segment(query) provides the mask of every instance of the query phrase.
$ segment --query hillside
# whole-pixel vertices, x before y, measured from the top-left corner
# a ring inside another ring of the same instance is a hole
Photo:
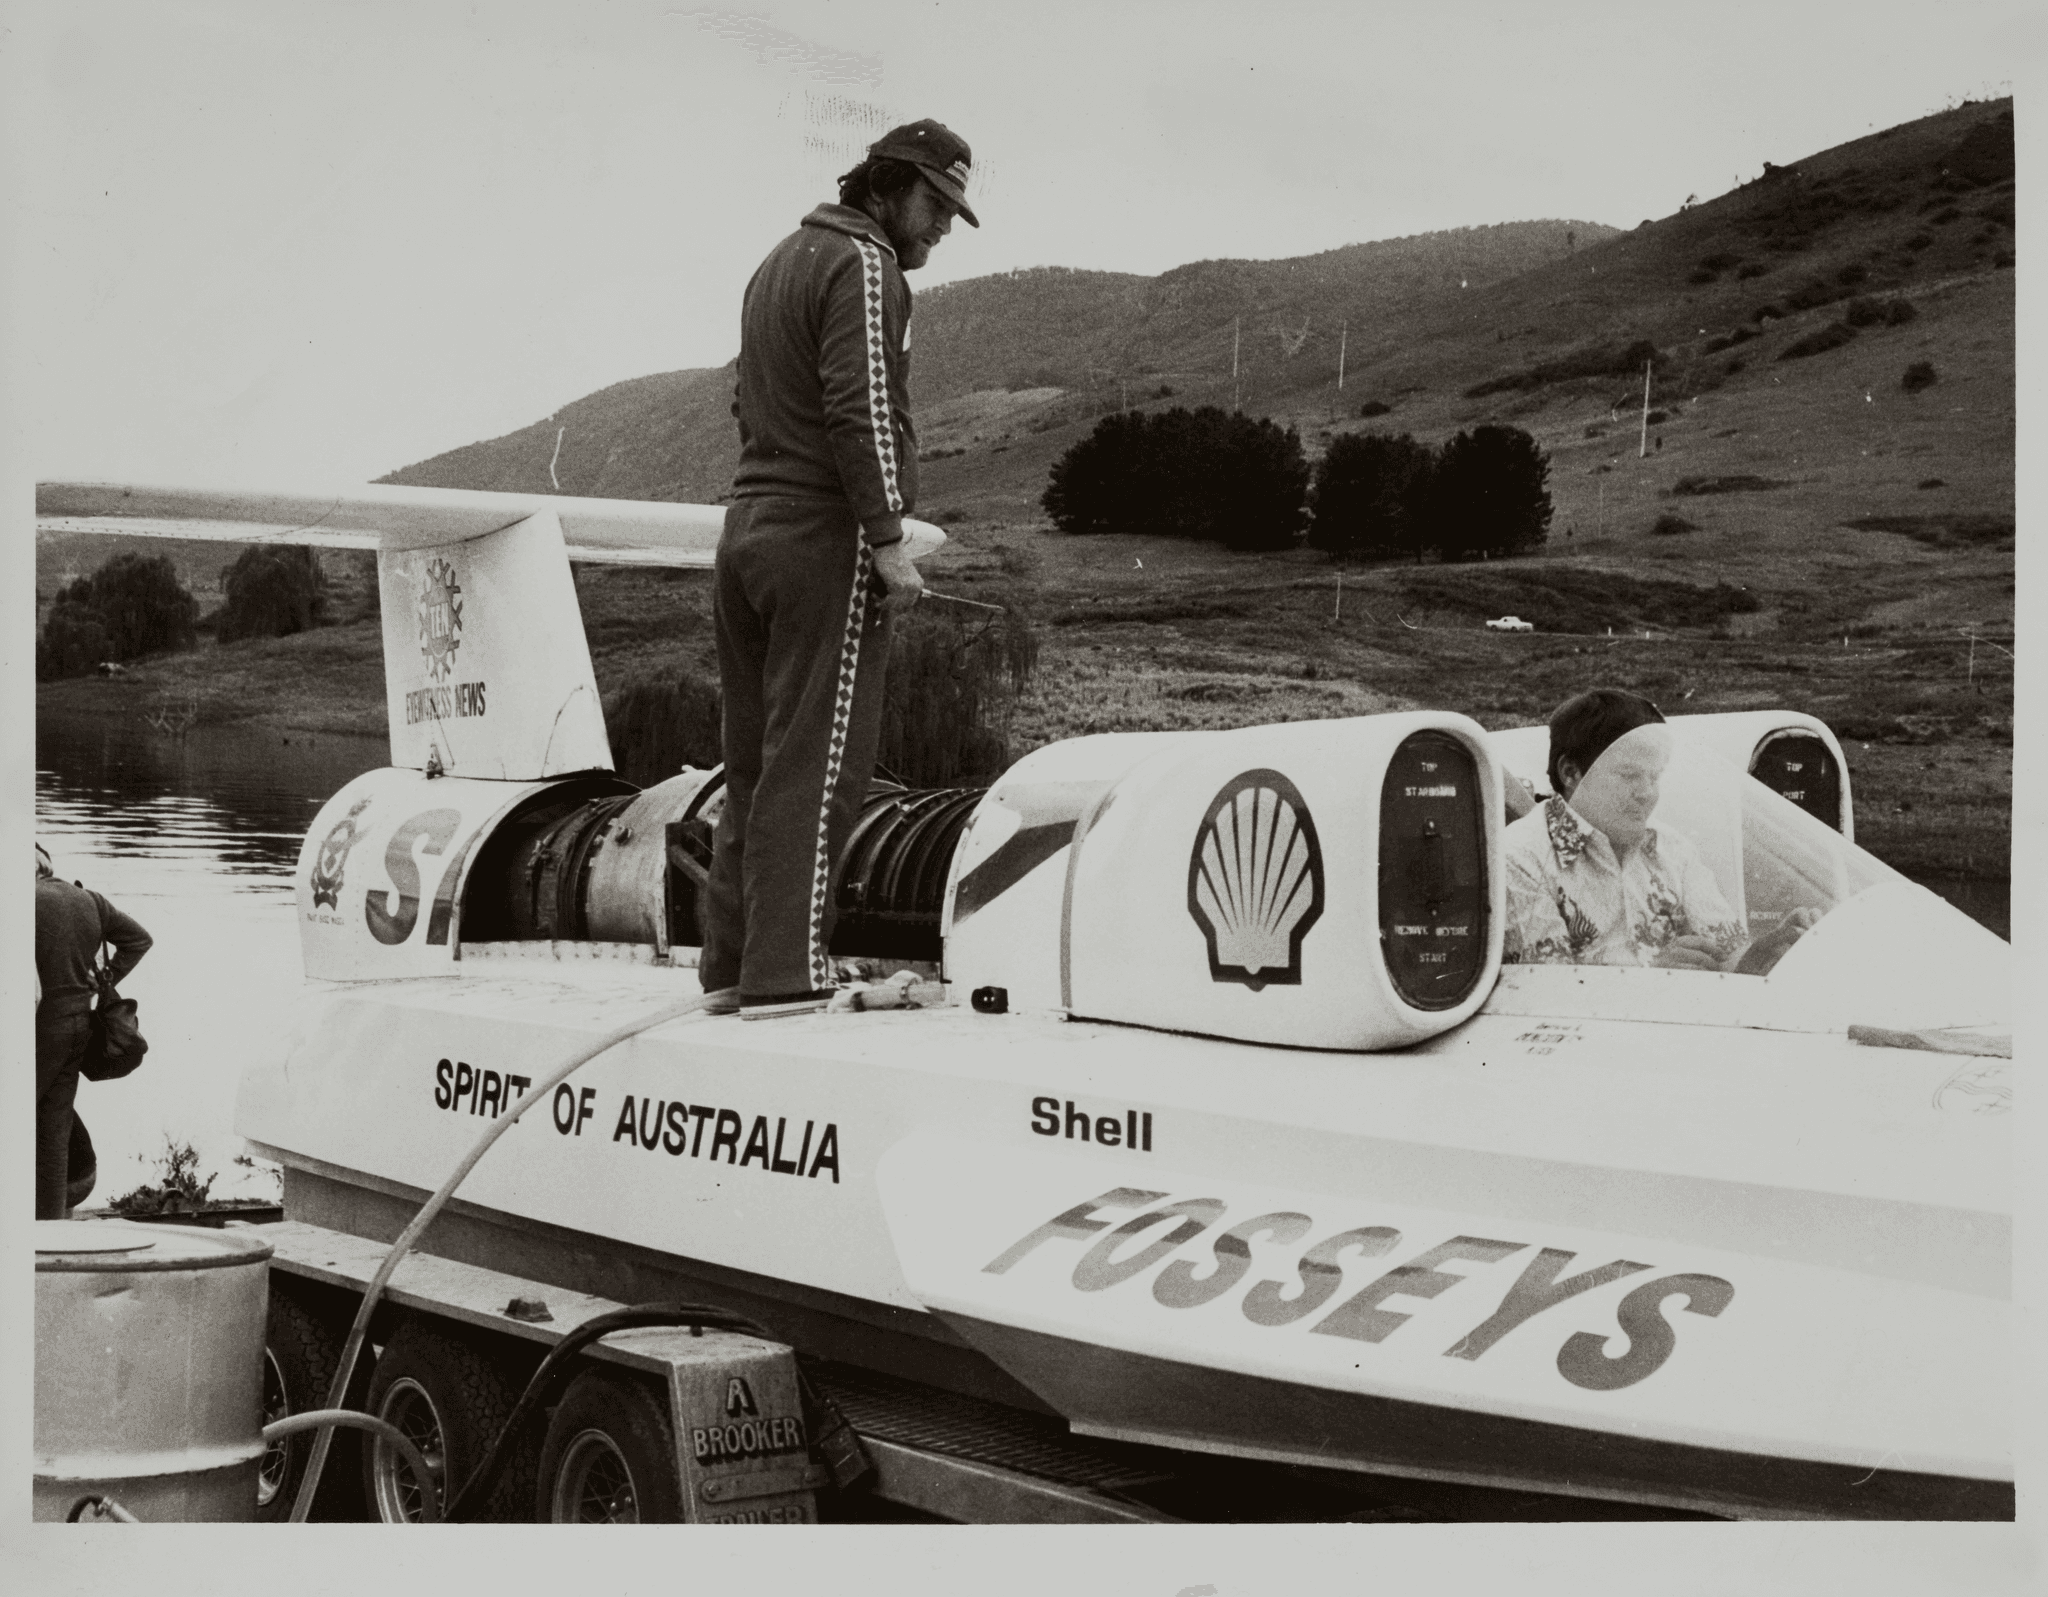
[[[731,413],[735,368],[732,362],[721,368],[669,372],[620,382],[564,406],[558,413],[504,437],[459,448],[390,474],[379,481],[414,486],[474,488],[693,503],[715,502],[726,492],[737,457],[737,439]]]
[[[1127,392],[1208,380],[1229,371],[1234,328],[1241,326],[1240,366],[1248,374],[1313,362],[1323,332],[1332,350],[1345,322],[1361,330],[1424,312],[1476,286],[1503,281],[1616,232],[1593,223],[1526,222],[1354,245],[1291,261],[1200,261],[1154,277],[1043,267],[944,285],[917,296],[912,388],[928,451],[949,446],[950,430],[931,437],[930,409],[971,395],[1032,393],[1024,408],[1040,427],[1095,414]],[[562,493],[707,502],[722,497],[738,455],[730,409],[734,368],[728,366],[668,373],[615,383],[514,434],[448,452],[390,474],[384,482],[549,492],[551,462]]]

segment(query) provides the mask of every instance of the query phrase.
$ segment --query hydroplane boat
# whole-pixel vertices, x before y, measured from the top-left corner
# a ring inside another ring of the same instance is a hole
[[[1032,752],[985,791],[874,789],[835,883],[840,968],[882,1004],[757,1024],[697,1014],[653,1028],[594,1060],[504,1135],[427,1239],[426,1250],[629,1302],[679,1294],[728,1302],[834,1366],[959,1402],[1056,1421],[1074,1435],[1194,1455],[1669,1511],[1768,1517],[2011,1518],[2009,947],[1854,844],[1849,775],[1832,732],[1796,711],[1677,717],[1661,728],[1653,826],[1685,843],[1747,939],[1813,921],[1768,968],[1503,962],[1507,817],[1548,795],[1542,727],[1491,733],[1450,709],[1231,730],[1080,737]],[[569,560],[708,566],[723,512],[707,507],[380,487],[323,495],[44,484],[40,526],[377,549],[392,759],[333,796],[304,840],[295,908],[308,985],[297,1030],[241,1083],[236,1130],[281,1167],[290,1217],[385,1241],[519,1094],[590,1039],[695,988],[696,901],[721,792],[716,771],[685,771],[642,791],[613,773]],[[919,555],[944,534],[910,524]]]

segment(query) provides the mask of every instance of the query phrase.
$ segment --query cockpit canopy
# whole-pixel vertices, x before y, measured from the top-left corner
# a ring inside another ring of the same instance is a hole
[[[2009,946],[1960,912],[1867,853],[1800,803],[1755,779],[1679,722],[1638,726],[1609,746],[1563,796],[1554,794],[1503,834],[1508,896],[1504,959],[1508,966],[1652,966],[1765,980],[1774,993],[1770,1019],[1729,1015],[1730,1022],[1830,1029],[1843,1022],[1914,1026],[1995,1024],[2007,1016]]]

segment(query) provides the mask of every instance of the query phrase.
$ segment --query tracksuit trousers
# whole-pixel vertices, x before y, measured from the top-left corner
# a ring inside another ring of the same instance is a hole
[[[69,1155],[74,1142],[74,1104],[80,1078],[79,1067],[88,1047],[91,1017],[88,1009],[68,1007],[54,998],[39,1006],[35,1019],[36,1073],[36,1149],[35,1218],[63,1219],[71,1206]]]
[[[817,991],[833,985],[827,956],[835,915],[831,881],[865,797],[879,745],[890,628],[878,602],[871,555],[851,506],[836,500],[756,496],[730,505],[715,560],[714,619],[722,685],[725,806],[717,826],[705,908],[700,978],[705,992],[735,987],[749,1000]]]

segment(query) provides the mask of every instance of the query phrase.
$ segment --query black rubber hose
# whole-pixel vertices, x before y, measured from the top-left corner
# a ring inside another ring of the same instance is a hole
[[[586,1346],[615,1331],[658,1326],[690,1326],[694,1332],[706,1326],[775,1341],[776,1337],[756,1322],[711,1304],[652,1303],[620,1309],[596,1316],[562,1338],[542,1360],[484,1458],[442,1513],[443,1523],[465,1523],[467,1514],[486,1501],[523,1426],[553,1401],[575,1372],[574,1359]],[[823,1426],[809,1426],[832,1471],[835,1485],[844,1489],[856,1483],[871,1467],[854,1433],[831,1399],[814,1387],[798,1363],[799,1388],[807,1407],[827,1420]]]

